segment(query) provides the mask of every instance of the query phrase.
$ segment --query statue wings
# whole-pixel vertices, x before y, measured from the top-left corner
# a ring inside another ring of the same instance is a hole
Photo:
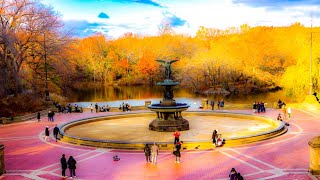
[[[179,60],[169,60],[170,65],[171,64]]]
[[[179,60],[155,60],[162,63],[167,63],[168,61],[171,65],[174,61],[175,62]]]
[[[155,60],[162,63],[166,63],[166,61],[164,60]]]

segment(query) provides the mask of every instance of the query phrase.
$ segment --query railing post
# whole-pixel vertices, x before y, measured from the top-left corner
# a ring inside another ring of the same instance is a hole
[[[314,175],[320,175],[320,136],[319,136],[311,139],[308,144],[309,144],[310,150],[310,159],[309,172]]]

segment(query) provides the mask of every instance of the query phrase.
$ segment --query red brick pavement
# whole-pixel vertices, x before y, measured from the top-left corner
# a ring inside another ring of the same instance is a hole
[[[5,164],[7,173],[0,177],[1,180],[18,179],[61,179],[60,160],[61,154],[66,154],[67,157],[74,156],[77,161],[77,179],[135,179],[139,180],[144,179],[182,179],[228,179],[229,170],[233,167],[243,175],[245,179],[300,179],[298,180],[311,179],[307,171],[309,164],[309,153],[308,140],[313,137],[319,135],[320,126],[314,125],[319,123],[320,119],[320,115],[315,113],[297,109],[293,109],[293,118],[290,120],[291,124],[287,133],[279,137],[265,141],[234,148],[216,148],[215,150],[197,151],[182,151],[182,164],[176,164],[175,159],[171,152],[165,151],[160,152],[157,165],[153,165],[145,162],[145,157],[143,151],[133,150],[114,150],[77,146],[60,142],[56,143],[52,138],[49,142],[44,142],[42,134],[46,125],[53,128],[56,123],[58,124],[82,118],[97,116],[104,116],[111,113],[91,113],[87,112],[79,114],[57,114],[56,119],[54,123],[48,122],[46,118],[42,118],[40,123],[35,120],[26,122],[0,126],[0,140],[5,146]],[[259,114],[261,115],[275,118],[280,110],[268,109],[267,113]],[[251,110],[234,110],[229,112],[252,113]],[[116,162],[111,159],[115,155],[120,156],[121,160]]]

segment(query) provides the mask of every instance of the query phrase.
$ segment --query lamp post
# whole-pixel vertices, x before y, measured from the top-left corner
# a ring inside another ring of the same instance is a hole
[[[46,55],[47,57],[46,46],[46,39],[45,32],[43,33],[44,39],[43,45],[44,49],[44,54],[45,70],[45,80],[46,78],[45,87],[45,99],[46,101],[50,101],[49,91],[48,86],[48,79],[47,64],[47,59]]]

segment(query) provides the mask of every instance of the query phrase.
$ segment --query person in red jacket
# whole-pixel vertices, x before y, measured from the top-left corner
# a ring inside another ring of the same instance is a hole
[[[175,139],[174,137],[174,144],[178,143],[179,141],[180,132],[178,132],[177,128],[176,130],[173,135],[174,135]]]

